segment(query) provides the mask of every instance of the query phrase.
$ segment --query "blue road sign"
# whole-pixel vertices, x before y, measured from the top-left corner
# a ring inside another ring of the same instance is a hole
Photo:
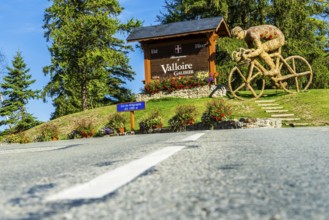
[[[117,104],[117,112],[136,111],[139,110],[145,110],[146,106],[145,102],[131,102],[129,103],[123,103]]]

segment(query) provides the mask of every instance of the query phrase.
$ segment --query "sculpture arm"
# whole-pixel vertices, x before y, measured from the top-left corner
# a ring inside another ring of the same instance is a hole
[[[255,57],[260,55],[258,54],[261,54],[264,50],[262,46],[262,41],[261,43],[260,39],[255,39],[254,42],[254,44],[256,48],[255,50],[251,50],[246,54],[244,54],[244,58],[250,58]]]

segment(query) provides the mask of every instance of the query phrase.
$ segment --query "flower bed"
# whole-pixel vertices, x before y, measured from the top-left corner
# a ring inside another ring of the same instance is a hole
[[[204,80],[200,80],[199,78],[193,77],[184,77],[180,78],[167,78],[153,81],[146,84],[145,83],[144,89],[146,94],[153,95],[160,92],[160,91],[166,93],[170,93],[174,91],[186,89],[189,89],[203,86],[208,84],[208,82]]]
[[[221,97],[226,95],[226,87],[222,85],[212,85],[209,89],[209,86],[205,85],[206,86],[196,87],[197,88],[179,90],[169,93],[163,92],[161,91],[152,95],[143,93],[137,95],[136,101],[146,101],[154,99],[159,99],[168,97],[185,98],[193,98],[214,97]]]

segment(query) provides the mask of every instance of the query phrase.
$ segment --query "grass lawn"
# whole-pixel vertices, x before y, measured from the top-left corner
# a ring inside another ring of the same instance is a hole
[[[310,123],[315,126],[329,125],[329,90],[321,89],[317,90],[312,90],[299,94],[292,94],[280,97],[277,100],[283,103],[283,105],[297,116],[303,120]]]

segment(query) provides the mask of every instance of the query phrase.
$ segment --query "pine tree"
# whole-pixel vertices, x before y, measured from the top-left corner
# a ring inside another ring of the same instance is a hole
[[[126,80],[133,80],[134,73],[129,65],[129,60],[126,54],[133,49],[131,46],[126,45],[124,41],[114,36],[119,32],[127,32],[140,25],[139,21],[131,20],[124,24],[117,19],[123,9],[119,4],[117,0],[52,0],[53,4],[45,11],[44,23],[45,35],[48,41],[52,44],[49,48],[52,58],[51,65],[44,67],[44,73],[50,75],[51,80],[44,89],[43,96],[49,96],[54,99],[53,104],[55,108],[52,118],[58,117],[75,112],[82,111],[109,103],[121,101],[121,94],[125,97],[129,97],[130,93],[124,86]]]
[[[0,116],[7,118],[0,121],[0,126],[4,125],[8,125],[14,133],[22,131],[30,128],[38,124],[37,120],[30,114],[26,110],[26,106],[30,99],[38,98],[39,91],[30,89],[30,86],[36,81],[31,79],[31,75],[27,73],[30,71],[25,63],[21,54],[21,52],[17,52],[12,62],[12,67],[7,67],[8,74],[3,77],[4,82],[0,86],[2,90],[1,94],[4,99],[1,106],[0,111]]]
[[[162,23],[168,23],[187,20],[193,20],[201,18],[221,16],[227,17],[228,9],[228,5],[226,1],[200,0],[165,0],[165,12],[160,12],[160,16],[159,14],[156,19]]]

